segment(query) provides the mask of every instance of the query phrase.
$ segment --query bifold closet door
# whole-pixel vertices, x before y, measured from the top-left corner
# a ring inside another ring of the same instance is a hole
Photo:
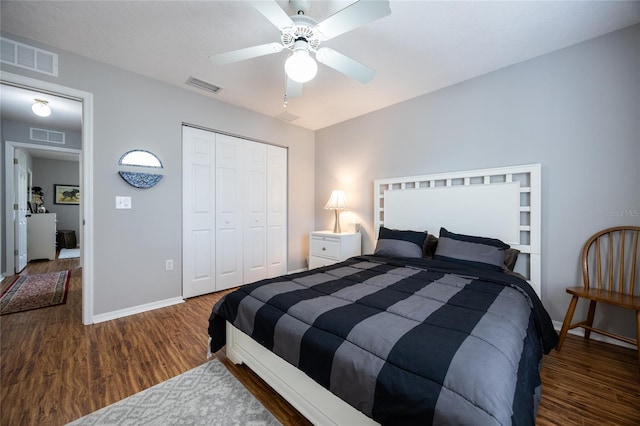
[[[215,133],[184,126],[182,127],[183,145],[183,244],[182,275],[183,297],[187,298],[216,291],[215,258],[216,237],[215,232],[215,178],[216,174],[215,163]]]
[[[191,297],[247,284],[261,279],[285,274],[287,270],[287,149],[235,137],[183,126],[183,297]]]
[[[244,182],[243,200],[244,220],[243,249],[243,266],[244,284],[251,283],[267,277],[267,184],[267,145],[244,140],[243,145],[245,170],[243,174]]]
[[[287,266],[287,166],[287,149],[274,146],[267,146],[267,250],[267,277],[274,277],[288,273]]]
[[[216,207],[216,246],[215,250],[216,268],[216,291],[242,285],[243,281],[243,172],[243,140],[226,135],[216,134],[216,189],[215,193]]]

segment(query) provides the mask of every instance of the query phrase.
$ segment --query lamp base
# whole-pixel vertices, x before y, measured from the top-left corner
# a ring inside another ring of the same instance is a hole
[[[334,210],[335,214],[335,221],[333,233],[341,233],[341,230],[339,216],[339,210],[335,209],[337,210]]]

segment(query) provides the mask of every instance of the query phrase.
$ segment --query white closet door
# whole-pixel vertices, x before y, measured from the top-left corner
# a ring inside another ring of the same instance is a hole
[[[243,187],[242,182],[243,140],[229,136],[218,134],[216,138],[216,238],[216,291],[243,285],[243,232],[242,195]]]
[[[215,133],[183,126],[183,281],[183,297],[187,298],[216,291],[215,274],[215,162]]]
[[[267,146],[267,210],[268,214],[267,221],[267,277],[271,278],[280,275],[286,274],[288,269],[287,266],[287,149],[273,146]]]
[[[244,141],[244,164],[245,168],[243,173],[244,179],[243,201],[244,219],[244,242],[243,246],[244,260],[244,283],[248,284],[267,277],[267,257],[266,253],[267,247],[267,194],[267,145],[260,143],[248,141]]]

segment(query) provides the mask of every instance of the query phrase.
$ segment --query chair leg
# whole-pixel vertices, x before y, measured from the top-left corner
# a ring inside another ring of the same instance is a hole
[[[637,310],[636,313],[636,344],[637,348],[638,362],[640,368],[640,310]]]
[[[589,305],[587,318],[586,323],[589,327],[592,327],[593,325],[594,318],[595,314],[596,304],[597,303],[595,300],[591,300]],[[587,329],[585,329],[584,337],[586,341],[590,338],[591,330]]]
[[[578,296],[573,296],[568,307],[559,337],[559,339],[556,348],[557,351],[560,351],[565,339],[571,323],[577,304],[578,300]]]

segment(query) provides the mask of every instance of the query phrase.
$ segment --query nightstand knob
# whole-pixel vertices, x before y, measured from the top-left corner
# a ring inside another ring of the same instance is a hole
[[[326,251],[326,247],[322,247],[322,251]]]

